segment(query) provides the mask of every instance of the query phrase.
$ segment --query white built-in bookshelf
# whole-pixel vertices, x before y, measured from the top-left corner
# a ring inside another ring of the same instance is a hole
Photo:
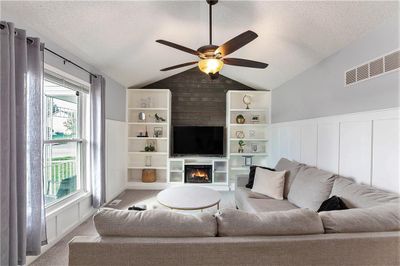
[[[171,91],[164,89],[127,89],[127,119],[128,137],[127,141],[128,145],[128,165],[128,187],[139,188],[162,188],[167,185],[168,173],[168,161],[170,145],[171,104]],[[156,183],[142,183],[142,169],[155,169],[157,178]],[[155,147],[155,151],[145,151],[145,147],[151,145]],[[156,115],[166,121],[157,120]],[[143,120],[143,113],[145,117]]]
[[[245,157],[251,157],[252,165],[267,165],[269,138],[270,113],[271,99],[270,92],[266,91],[228,91],[227,96],[227,105],[226,112],[227,118],[226,122],[227,128],[227,154],[229,163],[228,172],[230,183],[233,184],[237,175],[241,175],[248,174],[249,166],[245,166]],[[248,106],[244,103],[243,99],[245,95],[250,96],[251,102]],[[242,115],[245,119],[245,123],[238,123],[236,119],[238,115]],[[239,152],[239,141],[245,142],[244,150]]]
[[[226,190],[230,185],[232,189],[236,175],[248,174],[249,166],[245,166],[245,157],[252,157],[252,165],[267,165],[269,138],[270,112],[270,92],[262,91],[228,91],[227,95],[226,122],[226,157],[170,157],[171,123],[171,91],[164,89],[128,89],[127,94],[127,108],[128,152],[127,157],[128,187],[138,189],[162,189],[170,185],[185,184],[185,165],[194,164],[212,165],[213,176],[212,183],[206,183],[197,185],[210,186],[216,189]],[[142,182],[142,169],[155,169],[157,174],[157,182],[149,183]],[[251,98],[251,103],[248,110],[242,98],[248,94]],[[246,144],[243,151],[239,151],[238,141],[242,141]],[[239,123],[235,118],[241,114],[245,119],[245,123]],[[146,151],[145,147],[150,144],[155,145],[155,151]],[[166,121],[156,120],[156,114],[164,119]],[[161,136],[155,133],[162,131]],[[146,118],[143,119],[143,112]]]

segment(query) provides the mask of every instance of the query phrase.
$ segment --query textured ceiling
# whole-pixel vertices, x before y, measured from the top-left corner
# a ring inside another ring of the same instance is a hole
[[[17,26],[31,28],[59,46],[99,69],[125,86],[142,86],[185,70],[190,67],[162,73],[158,69],[196,59],[192,55],[155,43],[155,39],[166,39],[195,49],[208,43],[208,9],[205,1],[144,1],[140,2],[74,1],[50,1],[44,2],[28,1],[5,2],[1,1],[1,18],[15,22]],[[255,31],[260,37],[230,56],[251,59],[270,63],[266,70],[249,69],[240,67],[224,66],[222,74],[258,89],[273,89],[380,25],[387,17],[398,16],[399,5],[397,1],[388,2],[334,1],[307,2],[277,1],[253,2],[245,1],[221,1],[214,7],[214,44],[220,44],[248,29]]]

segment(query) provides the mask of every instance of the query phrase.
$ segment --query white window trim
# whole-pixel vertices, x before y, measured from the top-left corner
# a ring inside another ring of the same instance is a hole
[[[88,115],[87,112],[87,105],[88,98],[87,101],[78,105],[80,108],[79,112],[81,113],[78,122],[79,134],[82,132],[86,139],[79,135],[78,138],[73,139],[51,140],[44,140],[44,134],[43,137],[43,144],[60,143],[72,143],[70,142],[85,144],[81,146],[81,154],[84,153],[85,155],[84,159],[80,161],[80,181],[80,189],[66,196],[61,199],[54,202],[50,203],[45,206],[46,210],[46,217],[65,208],[69,206],[82,199],[91,195],[91,191],[88,186],[88,179],[90,176],[90,167],[86,165],[89,157],[90,156],[89,151],[86,146],[90,143],[89,139],[90,137],[89,133],[88,126],[82,128],[82,121],[83,117]],[[83,85],[88,87],[90,93],[90,83],[83,80],[67,73],[59,69],[45,63],[44,66],[44,71],[48,71],[53,72],[68,79],[70,79]],[[85,96],[85,97],[89,97],[89,94]],[[43,120],[45,115],[43,114]],[[90,121],[90,118],[87,120]]]

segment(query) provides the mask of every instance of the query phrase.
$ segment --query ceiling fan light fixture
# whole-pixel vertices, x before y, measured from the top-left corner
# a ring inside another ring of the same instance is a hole
[[[222,68],[224,64],[222,60],[213,58],[208,58],[210,59],[203,59],[198,62],[198,66],[201,71],[207,74],[214,74],[220,71]]]

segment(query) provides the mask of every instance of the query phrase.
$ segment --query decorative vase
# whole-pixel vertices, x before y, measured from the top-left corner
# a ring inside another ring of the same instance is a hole
[[[238,149],[238,153],[243,153],[244,152],[244,148],[243,147],[239,147]]]
[[[152,160],[151,156],[146,156],[145,159],[145,166],[150,167],[152,164]]]
[[[239,114],[238,116],[237,114],[236,121],[238,124],[244,124],[245,123],[245,119],[243,115],[241,114]]]

